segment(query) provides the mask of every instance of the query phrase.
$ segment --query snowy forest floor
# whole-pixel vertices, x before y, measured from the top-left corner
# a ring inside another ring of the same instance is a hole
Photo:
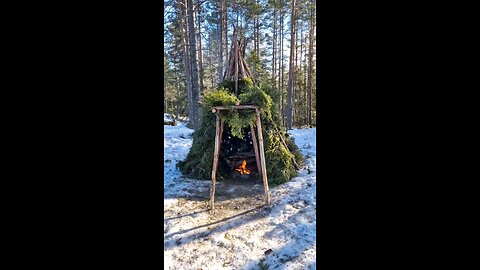
[[[165,269],[190,269],[194,270],[223,269],[316,269],[316,128],[304,129],[296,129],[289,131],[305,157],[305,167],[299,171],[299,176],[284,184],[274,187],[270,186],[271,205],[264,207],[263,186],[261,180],[256,181],[236,182],[231,181],[217,182],[215,201],[215,215],[209,214],[209,190],[211,181],[196,180],[185,178],[174,165],[185,158],[192,144],[191,135],[194,131],[187,128],[182,122],[175,126],[164,126],[164,235]]]

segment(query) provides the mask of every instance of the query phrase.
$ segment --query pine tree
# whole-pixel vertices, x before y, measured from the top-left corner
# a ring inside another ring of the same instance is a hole
[[[315,105],[316,101],[315,90],[316,86],[315,71],[316,56],[315,47],[315,3],[311,0],[306,1],[280,0],[211,0],[207,1],[197,0],[166,0],[165,5],[165,55],[168,71],[164,75],[166,79],[163,90],[168,97],[164,97],[164,103],[167,109],[190,118],[190,127],[199,122],[199,110],[198,102],[205,91],[216,89],[223,79],[229,60],[228,49],[235,26],[239,39],[246,41],[242,52],[251,70],[255,82],[270,84],[278,97],[275,106],[280,113],[280,122],[289,128],[299,127],[304,125],[313,126],[316,118]],[[292,5],[296,5],[294,12],[290,12]],[[286,55],[287,47],[291,56]]]
[[[192,105],[191,107],[193,111],[191,121],[193,121],[193,128],[198,130],[200,123],[200,109],[198,105],[200,100],[199,78],[197,62],[196,43],[195,28],[193,6],[193,0],[187,0],[187,8],[188,24],[187,31],[189,42],[189,63],[191,71],[192,95]]]

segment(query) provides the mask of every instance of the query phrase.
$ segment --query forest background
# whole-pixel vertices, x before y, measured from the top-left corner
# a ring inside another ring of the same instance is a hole
[[[239,1],[227,0],[169,0],[164,3],[164,112],[173,114],[180,119],[189,117],[189,128],[198,129],[200,122],[200,109],[199,102],[204,93],[214,89],[222,82],[234,33],[247,42],[244,56],[256,82],[269,83],[280,96],[278,107],[281,114],[282,123],[288,128],[316,127],[316,38],[315,34],[316,20],[316,6],[314,1],[278,0],[243,0]]]

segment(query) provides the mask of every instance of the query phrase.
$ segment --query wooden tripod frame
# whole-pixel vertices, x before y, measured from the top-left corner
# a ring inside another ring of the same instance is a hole
[[[266,170],[264,148],[262,130],[260,115],[258,107],[253,105],[238,105],[234,106],[217,106],[212,108],[212,112],[216,114],[216,128],[215,143],[213,163],[212,172],[212,182],[210,192],[210,202],[211,210],[214,211],[214,200],[216,184],[216,174],[217,170],[222,138],[224,123],[220,118],[219,113],[221,110],[236,109],[234,110],[249,109],[255,109],[256,117],[256,124],[258,135],[259,142],[257,146],[257,140],[255,134],[255,127],[252,125],[250,126],[255,154],[257,165],[260,169],[259,171],[263,181],[265,196],[265,203],[268,205],[270,201],[268,190],[269,190],[268,185],[267,174]]]

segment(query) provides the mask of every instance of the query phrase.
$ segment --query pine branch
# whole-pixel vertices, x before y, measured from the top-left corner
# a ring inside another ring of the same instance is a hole
[[[278,134],[284,146],[287,150],[288,151],[291,153],[291,152],[288,147],[285,141],[281,132],[277,129],[276,125],[274,125],[274,128],[275,130]],[[292,153],[292,160],[296,169],[299,170],[300,170],[300,166],[298,164],[295,159],[295,157]]]

